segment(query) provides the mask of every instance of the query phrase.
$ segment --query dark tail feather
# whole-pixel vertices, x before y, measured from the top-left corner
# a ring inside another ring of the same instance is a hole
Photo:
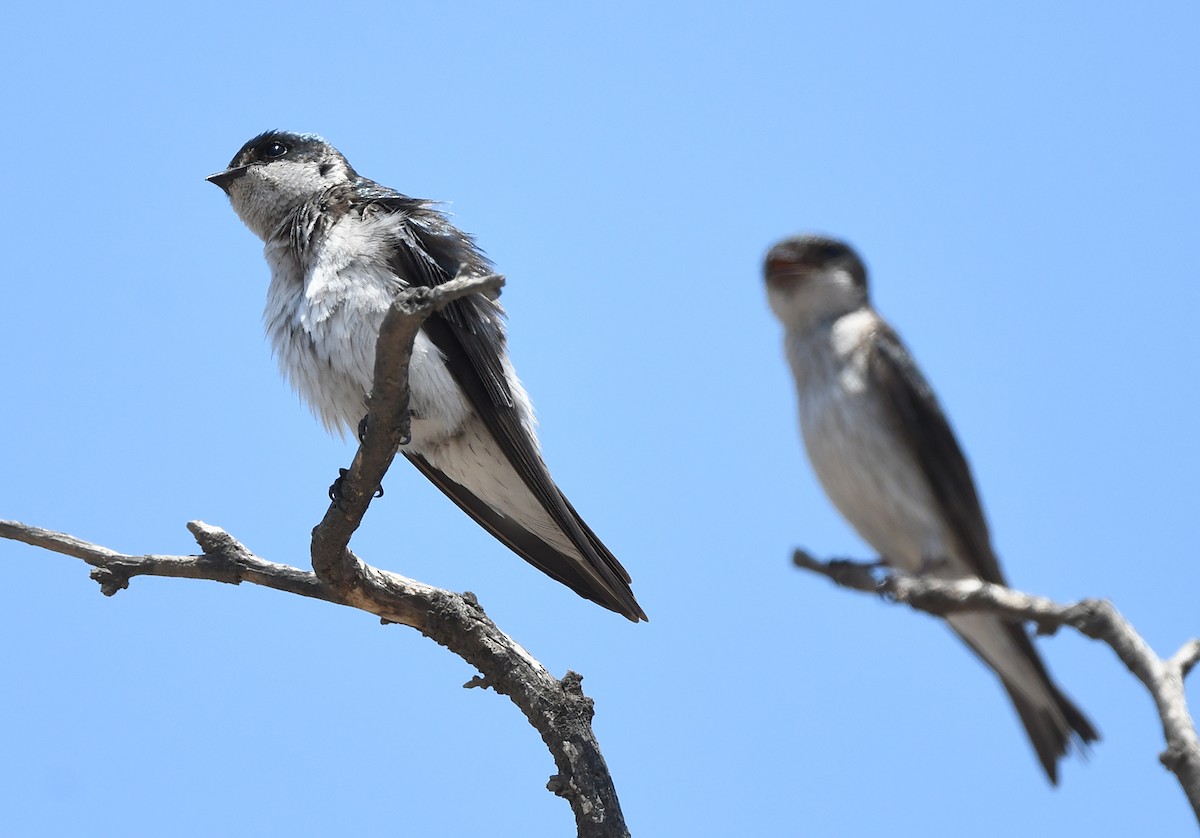
[[[1057,761],[1065,756],[1072,739],[1076,739],[1076,747],[1085,754],[1088,744],[1099,740],[1099,734],[1084,714],[1048,679],[1047,686],[1053,694],[1057,707],[1070,727],[1065,730],[1050,712],[1027,699],[1006,682],[1002,681],[1014,705],[1032,743],[1041,764],[1052,784],[1057,785]]]

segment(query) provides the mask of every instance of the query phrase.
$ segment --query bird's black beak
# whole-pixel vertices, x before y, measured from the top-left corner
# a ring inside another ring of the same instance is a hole
[[[245,174],[249,167],[243,166],[239,167],[232,167],[221,172],[215,173],[206,177],[207,181],[218,186],[228,195],[231,184]]]

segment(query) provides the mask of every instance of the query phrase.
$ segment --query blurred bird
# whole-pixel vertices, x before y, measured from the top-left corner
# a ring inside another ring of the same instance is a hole
[[[269,131],[246,142],[225,170],[206,178],[226,192],[238,216],[264,243],[271,276],[263,319],[281,370],[329,430],[354,430],[367,412],[366,397],[372,389],[375,351],[381,323],[396,293],[408,287],[440,285],[458,274],[487,275],[492,267],[470,237],[456,228],[428,201],[414,199],[358,175],[340,152],[316,135]],[[531,403],[508,358],[502,305],[478,293],[456,301],[426,321],[416,339],[409,371],[411,390],[411,441],[401,449],[406,458],[478,523],[528,562],[587,598],[636,622],[647,618],[631,592],[629,574],[580,517],[552,479],[540,453]]]
[[[812,235],[787,239],[774,246],[766,256],[765,275],[770,306],[785,328],[785,350],[796,382],[802,436],[817,477],[835,506],[887,564],[909,573],[928,574],[948,579],[979,578],[998,585],[1007,585],[995,554],[970,470],[936,398],[898,336],[869,304],[866,270],[858,255],[842,241]],[[1012,701],[1051,783],[1057,783],[1057,764],[1074,736],[1080,745],[1099,739],[1093,725],[1054,683],[1023,626],[985,613],[960,613],[945,618],[951,627],[997,675]]]

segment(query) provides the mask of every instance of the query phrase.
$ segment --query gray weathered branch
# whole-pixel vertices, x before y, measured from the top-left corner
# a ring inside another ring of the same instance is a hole
[[[378,343],[374,385],[363,442],[340,483],[340,496],[313,531],[311,572],[261,559],[225,531],[195,520],[187,525],[203,552],[192,556],[125,555],[68,535],[11,521],[0,521],[0,536],[85,560],[105,595],[111,596],[141,575],[211,580],[233,584],[246,582],[359,609],[379,616],[383,621],[410,626],[461,657],[481,673],[463,686],[489,687],[513,701],[539,733],[555,760],[557,772],[546,785],[571,804],[580,838],[625,838],[629,835],[608,770],[592,730],[593,702],[581,691],[581,676],[570,671],[559,681],[489,619],[472,594],[455,594],[365,564],[347,548],[351,535],[357,529],[398,448],[409,437],[408,368],[416,333],[428,315],[467,293],[495,293],[504,281],[498,276],[457,278],[438,287],[413,289],[401,294],[384,320]]]
[[[1031,620],[1040,634],[1051,634],[1066,625],[1087,636],[1106,643],[1150,693],[1160,716],[1167,747],[1159,759],[1176,776],[1200,822],[1200,740],[1186,703],[1183,680],[1200,658],[1200,639],[1189,640],[1170,659],[1161,659],[1108,600],[1088,599],[1066,605],[980,580],[950,580],[909,575],[892,569],[883,570],[879,562],[862,563],[843,560],[821,561],[798,549],[792,559],[797,567],[823,575],[842,587],[881,595],[937,616],[966,611],[984,611],[997,614],[1016,622]]]

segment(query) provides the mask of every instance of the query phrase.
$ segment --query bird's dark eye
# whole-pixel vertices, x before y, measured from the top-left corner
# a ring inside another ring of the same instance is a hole
[[[269,158],[278,158],[287,154],[289,150],[287,146],[278,141],[272,141],[261,147],[261,152],[264,157]]]

